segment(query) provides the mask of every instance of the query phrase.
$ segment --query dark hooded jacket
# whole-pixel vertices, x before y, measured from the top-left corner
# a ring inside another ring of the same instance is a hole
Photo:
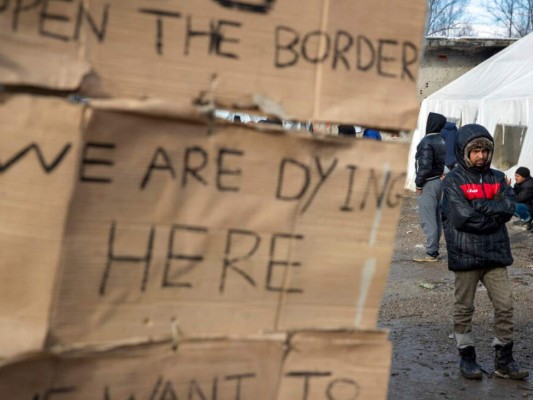
[[[443,139],[445,143],[446,153],[445,160],[445,164],[450,170],[454,167],[457,161],[455,154],[455,140],[457,133],[457,128],[455,123],[451,122],[446,122],[445,126],[440,132]]]
[[[426,135],[418,144],[415,156],[415,164],[416,174],[415,183],[417,188],[422,188],[427,181],[440,178],[444,172],[445,158],[446,151],[444,142],[440,134],[440,132],[445,125],[446,119],[443,115],[435,113],[429,113],[426,128]]]
[[[486,129],[480,125],[470,124],[459,129],[456,140],[455,154],[458,162],[458,167],[445,176],[443,183],[443,195],[442,208],[444,232],[447,244],[449,269],[453,271],[464,271],[508,266],[513,262],[508,234],[505,223],[509,221],[513,215],[516,205],[513,189],[506,182],[504,173],[490,168],[492,156],[492,150],[486,166],[482,169],[472,166],[468,159],[468,149],[474,141],[478,142],[481,137],[491,142],[493,148],[493,139]]]
[[[528,207],[530,214],[533,214],[533,177],[528,177],[521,183],[516,183],[514,186],[514,191],[516,195],[516,199],[517,203],[523,203]]]

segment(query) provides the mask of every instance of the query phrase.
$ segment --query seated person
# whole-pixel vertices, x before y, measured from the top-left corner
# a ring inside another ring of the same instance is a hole
[[[515,173],[515,180],[516,182],[513,188],[516,196],[517,204],[514,215],[521,219],[516,224],[523,225],[527,225],[527,229],[530,230],[533,228],[532,216],[533,212],[533,179],[530,175],[530,170],[525,167],[519,167]]]

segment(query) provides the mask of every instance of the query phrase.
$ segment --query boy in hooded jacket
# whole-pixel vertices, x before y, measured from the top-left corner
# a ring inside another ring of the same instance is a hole
[[[442,204],[443,224],[448,253],[448,268],[455,274],[454,334],[460,357],[460,371],[463,376],[470,379],[481,379],[481,369],[477,363],[472,330],[472,319],[474,311],[474,300],[479,280],[484,284],[494,309],[494,321],[495,375],[506,378],[525,379],[529,375],[528,371],[522,369],[513,357],[513,308],[512,295],[506,267],[513,263],[508,233],[505,224],[512,218],[516,204],[513,191],[508,184],[504,173],[490,168],[493,151],[493,139],[486,129],[480,125],[470,124],[459,129],[457,133],[455,154],[459,165],[443,179],[443,200]]]

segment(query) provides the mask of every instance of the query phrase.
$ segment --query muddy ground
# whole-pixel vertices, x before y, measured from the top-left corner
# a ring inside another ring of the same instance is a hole
[[[394,343],[388,400],[407,399],[411,400],[460,399],[470,400],[483,399],[533,398],[533,289],[533,234],[527,231],[508,224],[515,263],[509,269],[515,303],[515,356],[530,372],[530,379],[522,381],[507,380],[492,376],[494,354],[491,344],[493,338],[492,327],[492,308],[486,292],[482,286],[478,289],[474,319],[474,331],[479,362],[486,371],[481,381],[469,381],[460,376],[458,364],[459,356],[452,337],[453,275],[447,268],[447,253],[443,237],[441,243],[441,260],[436,263],[416,263],[411,260],[414,255],[424,255],[424,237],[418,222],[416,196],[410,192],[406,194],[387,286],[384,294],[378,325],[390,330],[390,340]]]

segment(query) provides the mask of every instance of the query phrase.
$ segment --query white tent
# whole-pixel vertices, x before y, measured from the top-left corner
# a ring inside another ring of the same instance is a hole
[[[481,124],[492,134],[496,141],[493,166],[506,172],[509,177],[513,178],[515,169],[519,166],[527,166],[533,173],[533,34],[529,34],[431,95],[422,102],[417,127],[413,135],[409,156],[408,174],[406,187],[411,190],[415,189],[414,180],[415,176],[414,159],[417,145],[425,134],[426,119],[430,111],[442,114],[460,126],[471,123]]]

